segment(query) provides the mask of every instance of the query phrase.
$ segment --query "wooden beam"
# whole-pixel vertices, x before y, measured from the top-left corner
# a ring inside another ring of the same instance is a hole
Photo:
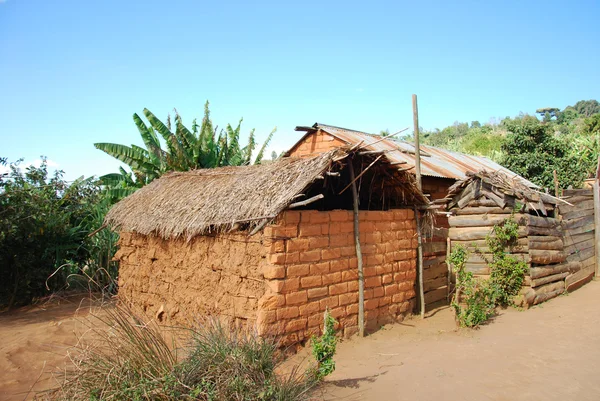
[[[424,294],[423,273],[423,249],[421,229],[421,221],[418,209],[415,206],[414,210],[416,223],[417,235],[417,240],[418,248],[417,246],[418,262],[419,290],[420,311],[420,315],[423,320],[425,313],[425,298]]]
[[[358,316],[359,336],[364,338],[364,284],[363,261],[360,240],[359,217],[359,206],[358,193],[355,181],[356,182],[352,158],[348,164],[350,174],[353,199],[353,221],[354,233],[355,251],[357,259],[358,275],[359,298],[358,305]]]
[[[418,95],[414,94],[412,95],[413,115],[414,130],[415,152],[415,165],[416,171],[415,171],[418,190],[422,192],[421,169],[420,157],[419,132],[418,111],[417,96]]]
[[[290,204],[287,209],[291,209],[307,205],[314,202],[324,198],[324,194],[319,194],[317,195],[302,201]]]

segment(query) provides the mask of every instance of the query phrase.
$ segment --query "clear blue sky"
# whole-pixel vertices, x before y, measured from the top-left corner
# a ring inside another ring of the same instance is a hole
[[[272,147],[279,151],[290,147],[300,136],[293,127],[320,122],[373,132],[388,128],[391,132],[412,125],[411,93],[419,94],[420,125],[426,128],[444,127],[456,121],[488,120],[492,117],[512,116],[541,107],[564,107],[582,99],[600,99],[600,1],[554,1],[453,2],[307,1],[286,2],[164,1],[0,0],[0,155],[13,160],[24,156],[29,162],[44,154],[66,171],[68,178],[113,172],[119,163],[93,147],[93,142],[142,143],[130,116],[146,107],[163,119],[175,106],[187,123],[202,115],[203,102],[210,99],[213,123],[223,126],[244,117],[243,132],[256,128],[260,140],[275,126],[279,127]]]

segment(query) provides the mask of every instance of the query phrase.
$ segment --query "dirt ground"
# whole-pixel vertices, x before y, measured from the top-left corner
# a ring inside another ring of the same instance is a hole
[[[52,374],[65,366],[67,350],[76,344],[80,335],[85,332],[86,328],[82,321],[96,303],[90,302],[85,296],[73,296],[68,298],[54,298],[42,304],[18,309],[0,314],[0,400],[19,400],[32,399],[34,391],[46,389],[55,386],[55,380]]]
[[[456,330],[451,310],[444,308],[433,311],[425,321],[416,318],[385,328],[366,338],[344,341],[339,344],[336,359],[337,369],[318,393],[325,400],[490,400],[599,400],[600,382],[597,377],[600,366],[600,282],[593,282],[569,295],[560,297],[528,311],[507,310],[502,312],[493,323],[478,330]],[[58,370],[63,365],[68,348],[77,342],[77,336],[86,328],[80,321],[90,311],[90,303],[75,298],[44,306],[35,306],[0,315],[0,400],[23,400],[30,389],[41,390],[54,385],[49,372]]]
[[[600,366],[600,282],[595,281],[568,295],[559,297],[526,311],[506,310],[490,324],[478,330],[454,330],[453,314],[448,308],[438,311],[427,320],[412,319],[361,340],[355,339],[340,344],[336,358],[337,369],[323,390],[324,400],[478,400],[512,401],[525,400],[600,400],[600,381],[597,376]]]

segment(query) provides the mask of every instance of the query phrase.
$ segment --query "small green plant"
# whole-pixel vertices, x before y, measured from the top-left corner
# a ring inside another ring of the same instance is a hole
[[[335,328],[336,321],[327,310],[324,315],[324,329],[321,338],[313,337],[312,342],[312,351],[317,363],[317,368],[315,372],[315,378],[319,381],[330,374],[335,370],[335,363],[333,359],[336,349],[337,338],[335,336]]]
[[[527,267],[526,263],[509,253],[518,246],[518,225],[511,214],[511,217],[494,226],[492,233],[486,237],[486,242],[492,255],[492,260],[488,262],[490,266],[490,284],[495,290],[498,304],[504,306],[509,306],[514,304],[513,297],[517,295],[522,287]]]
[[[456,288],[452,302],[457,322],[462,327],[476,327],[488,320],[494,314],[495,302],[495,294],[493,289],[487,281],[475,279],[473,273],[466,271],[466,261],[468,257],[468,252],[464,247],[458,246],[452,250],[450,257],[450,262],[453,266],[456,273]]]
[[[453,249],[448,262],[453,266],[456,273],[456,288],[452,303],[458,324],[462,327],[477,327],[494,315],[496,305],[507,306],[514,304],[513,299],[519,292],[522,286],[527,267],[525,262],[510,254],[518,245],[518,225],[511,214],[511,217],[494,226],[493,230],[485,239],[493,259],[488,260],[481,250],[475,250],[490,265],[490,276],[489,280],[476,279],[472,272],[466,271],[466,262],[468,258],[468,252],[462,245]]]

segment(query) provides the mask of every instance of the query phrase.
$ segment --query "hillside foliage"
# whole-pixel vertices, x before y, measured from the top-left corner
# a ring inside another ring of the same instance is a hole
[[[600,144],[600,103],[595,100],[583,100],[561,110],[554,107],[536,109],[537,116],[521,114],[513,118],[508,117],[499,121],[493,119],[484,125],[477,121],[461,123],[457,122],[447,128],[420,132],[422,143],[464,153],[487,157],[554,193],[553,171],[556,170],[561,188],[570,186],[579,187],[585,179],[593,175],[596,170]]]

